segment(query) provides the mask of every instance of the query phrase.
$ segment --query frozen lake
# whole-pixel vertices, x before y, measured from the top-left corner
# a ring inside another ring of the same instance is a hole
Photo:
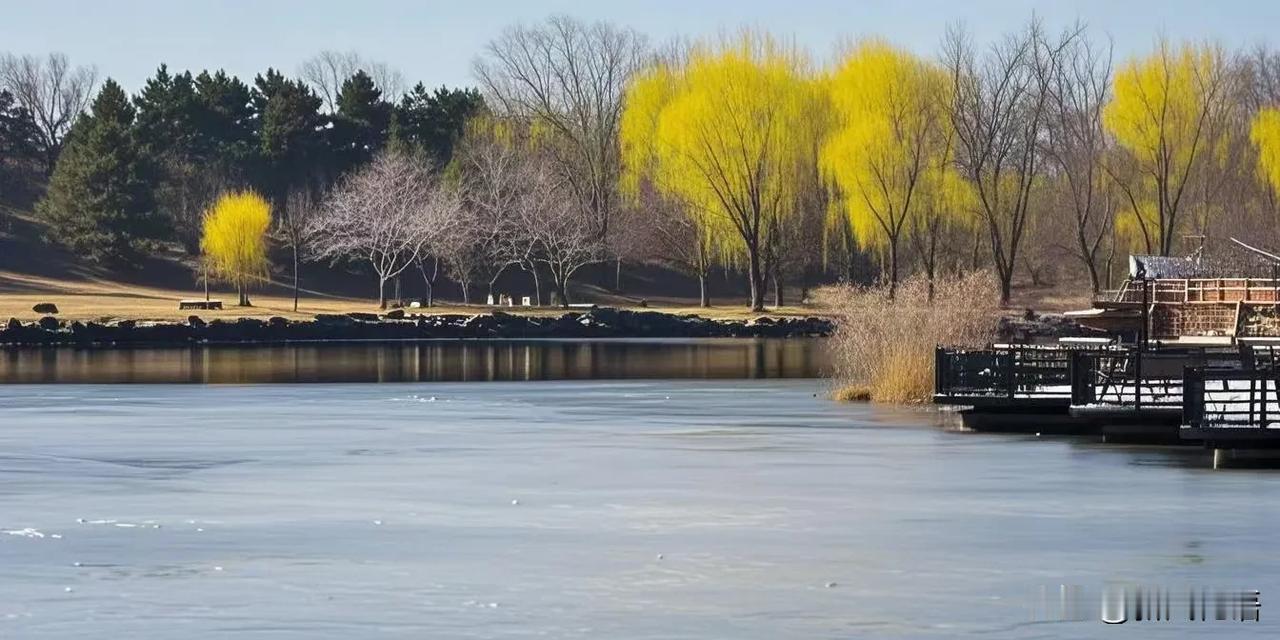
[[[460,383],[214,385],[0,385],[0,535],[0,638],[630,638],[1093,637],[1104,631],[1090,600],[1090,622],[1028,624],[1038,588],[1065,583],[1096,590],[1111,578],[1155,585],[1261,589],[1263,602],[1280,591],[1276,554],[1280,473],[1209,470],[1204,452],[944,431],[929,412],[832,403],[819,380],[628,380]],[[1261,623],[1150,623],[1136,637],[1275,637],[1277,615],[1264,605]]]

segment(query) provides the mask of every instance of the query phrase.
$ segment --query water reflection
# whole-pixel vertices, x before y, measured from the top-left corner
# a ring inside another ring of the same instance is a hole
[[[9,350],[0,355],[0,383],[208,383],[492,381],[586,379],[685,378],[801,378],[822,376],[828,365],[828,354],[823,339],[695,339],[687,340],[481,340],[398,343],[363,343],[103,349],[46,348]]]

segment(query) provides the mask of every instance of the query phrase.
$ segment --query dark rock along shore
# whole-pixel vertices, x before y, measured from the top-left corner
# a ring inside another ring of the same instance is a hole
[[[104,323],[75,321],[67,323],[49,315],[29,324],[12,318],[0,332],[0,344],[15,346],[66,345],[74,346],[223,344],[228,343],[269,343],[307,341],[520,338],[690,338],[713,337],[827,337],[835,329],[831,320],[820,318],[759,317],[748,321],[711,319],[654,312],[598,308],[583,312],[569,312],[553,317],[534,317],[495,312],[472,316],[451,314],[405,316],[400,309],[381,316],[372,313],[322,314],[310,321],[292,321],[278,316],[267,320],[244,318],[228,321],[217,319],[207,322],[194,315],[186,323],[121,320]]]

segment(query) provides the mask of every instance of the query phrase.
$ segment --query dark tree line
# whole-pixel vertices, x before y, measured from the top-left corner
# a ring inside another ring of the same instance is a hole
[[[467,120],[485,109],[481,95],[474,89],[428,89],[420,83],[402,96],[387,96],[369,72],[358,69],[340,83],[331,108],[308,82],[269,68],[248,83],[223,71],[173,72],[163,64],[132,97],[110,78],[103,82],[84,111],[75,116],[48,167],[49,138],[38,117],[0,76],[0,204],[21,209],[39,197],[35,210],[48,224],[52,239],[99,261],[129,261],[155,242],[177,242],[189,252],[197,252],[202,214],[218,194],[232,189],[254,188],[274,202],[276,211],[285,211],[288,198],[303,192],[317,198],[339,178],[368,163],[381,149],[391,146],[429,158],[437,166],[447,165]]]

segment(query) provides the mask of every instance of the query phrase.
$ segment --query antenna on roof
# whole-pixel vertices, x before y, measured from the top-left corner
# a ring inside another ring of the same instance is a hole
[[[1207,237],[1202,234],[1184,234],[1182,237],[1188,252],[1188,257],[1198,261],[1203,255]],[[1195,243],[1194,249],[1191,249],[1191,242]]]
[[[1255,253],[1275,263],[1280,263],[1280,256],[1249,245],[1231,236],[1230,240],[1234,243],[1245,249]]]

